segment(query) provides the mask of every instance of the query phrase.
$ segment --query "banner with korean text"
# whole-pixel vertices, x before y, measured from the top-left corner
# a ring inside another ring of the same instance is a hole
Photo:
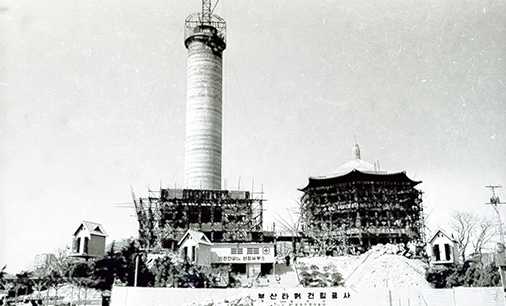
[[[410,288],[378,288],[356,289],[339,287],[335,288],[270,288],[206,289],[166,288],[114,287],[112,291],[111,306],[168,306],[174,305],[181,306],[231,306],[235,305],[258,306],[390,306],[506,306],[502,288],[466,288],[444,289]]]

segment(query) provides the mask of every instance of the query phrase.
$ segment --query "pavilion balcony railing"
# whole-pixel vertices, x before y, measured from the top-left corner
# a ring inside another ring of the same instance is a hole
[[[369,227],[367,228],[350,228],[342,230],[330,230],[330,232],[337,236],[344,235],[348,235],[369,234],[402,234],[410,236],[416,233],[410,229],[403,228],[389,227]]]

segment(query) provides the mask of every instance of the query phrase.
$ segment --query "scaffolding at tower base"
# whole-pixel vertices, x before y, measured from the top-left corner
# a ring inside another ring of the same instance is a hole
[[[139,236],[142,246],[148,248],[175,249],[178,242],[189,228],[203,232],[212,242],[249,242],[254,241],[259,242],[264,240],[263,223],[263,195],[256,199],[250,191],[210,190],[182,189],[161,189],[157,191],[149,191],[149,196],[134,201],[139,227]]]

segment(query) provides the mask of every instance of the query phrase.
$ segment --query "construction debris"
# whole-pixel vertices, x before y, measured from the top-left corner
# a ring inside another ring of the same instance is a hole
[[[339,273],[343,276],[344,282],[344,286],[355,288],[373,288],[377,287],[386,288],[412,287],[425,288],[430,288],[430,284],[425,280],[425,272],[427,268],[427,264],[419,259],[411,259],[406,257],[405,249],[402,245],[382,244],[371,247],[369,251],[358,256],[316,257],[308,257],[298,259],[298,270],[310,273],[313,271],[326,272],[329,276],[335,273]]]

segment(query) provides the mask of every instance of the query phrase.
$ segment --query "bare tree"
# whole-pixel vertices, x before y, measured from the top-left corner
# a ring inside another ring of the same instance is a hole
[[[292,237],[292,250],[294,253],[298,253],[297,246],[297,239],[300,235],[302,219],[301,214],[301,203],[296,201],[296,207],[287,208],[286,214],[282,215],[277,214],[276,219],[277,224],[279,224],[282,231],[288,232]]]
[[[69,270],[71,262],[69,255],[71,250],[68,247],[64,249],[58,249],[53,259],[49,264],[50,285],[55,291],[55,301],[57,301],[58,295],[58,290],[64,285],[65,281],[66,272]]]
[[[471,253],[481,255],[487,244],[494,238],[497,233],[495,225],[489,218],[480,218],[475,214],[467,212],[455,212],[452,217],[451,227],[454,232],[455,238],[459,245],[459,256],[463,262],[466,260],[466,256]]]
[[[48,278],[49,270],[47,266],[48,265],[44,265],[40,267],[37,267],[32,273],[30,279],[37,293],[38,298],[40,299],[41,297],[41,291],[45,288],[47,288],[47,284],[49,283],[49,276]],[[49,291],[46,292],[49,293]]]
[[[474,236],[476,228],[479,226],[479,220],[477,216],[473,214],[466,212],[455,212],[452,216],[451,227],[454,232],[456,240],[459,246],[459,257],[465,262],[469,249],[472,245],[473,236]]]
[[[473,248],[475,254],[482,254],[483,249],[491,240],[497,233],[495,225],[492,221],[484,217],[479,223],[476,230],[472,244]]]
[[[296,207],[286,208],[286,214],[282,215],[276,214],[276,221],[280,226],[282,230],[288,232],[294,236],[299,236],[301,228],[302,218],[301,212],[302,208],[302,204],[297,201],[296,203]]]

